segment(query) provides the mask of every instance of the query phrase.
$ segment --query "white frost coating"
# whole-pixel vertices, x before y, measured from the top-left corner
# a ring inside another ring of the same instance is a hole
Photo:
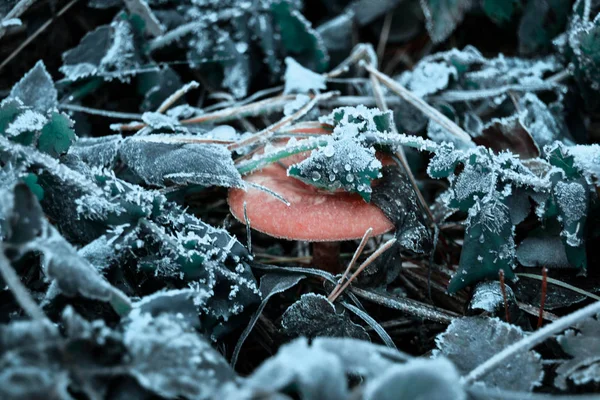
[[[284,77],[285,83],[284,94],[295,93],[300,93],[305,94],[326,89],[326,81],[325,77],[306,68],[290,57],[286,57],[285,61],[286,65],[286,69]]]
[[[49,120],[43,115],[35,111],[31,110],[25,110],[22,114],[18,115],[14,121],[10,123],[5,132],[10,136],[17,136],[23,132],[32,131],[40,131]]]
[[[566,183],[559,180],[554,189],[554,193],[559,204],[564,214],[564,219],[563,223],[569,225],[580,220],[585,216],[587,211],[586,193],[584,187],[578,183]]]
[[[588,179],[593,175],[596,179],[600,179],[600,145],[596,144],[589,145],[576,145],[568,148],[569,152],[575,159],[574,165],[578,168],[582,170]]]
[[[448,87],[452,78],[457,78],[458,72],[454,66],[449,66],[445,63],[431,62],[420,62],[413,71],[406,71],[399,77],[399,82],[417,96],[422,97],[433,94]]]
[[[153,129],[161,130],[162,129],[167,129],[175,131],[185,129],[181,127],[180,123],[174,118],[160,113],[154,112],[145,112],[142,116],[142,120],[149,126]]]
[[[285,116],[289,116],[292,115],[299,110],[304,106],[310,101],[310,97],[306,95],[302,94],[298,94],[294,100],[286,103],[283,112]]]

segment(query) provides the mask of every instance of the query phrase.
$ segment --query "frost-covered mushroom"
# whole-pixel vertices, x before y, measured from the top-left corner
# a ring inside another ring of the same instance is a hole
[[[372,235],[376,236],[392,230],[394,226],[378,207],[363,200],[358,194],[341,191],[332,192],[320,190],[288,175],[284,166],[275,163],[245,177],[245,181],[270,189],[285,198],[290,204],[289,206],[265,191],[249,186],[246,191],[241,189],[231,189],[228,200],[232,214],[241,222],[245,224],[244,203],[246,204],[246,212],[251,228],[277,238],[313,242],[313,263],[316,267],[337,273],[339,269],[339,241],[360,239],[369,228],[373,228]]]

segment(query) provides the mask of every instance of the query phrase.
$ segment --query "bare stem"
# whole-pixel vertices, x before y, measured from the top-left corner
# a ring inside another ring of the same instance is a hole
[[[338,298],[354,279],[368,266],[380,256],[394,244],[395,244],[396,240],[397,239],[393,238],[383,244],[361,264],[353,274],[343,285],[337,292],[334,296],[331,297],[330,301],[333,302]]]
[[[363,236],[359,245],[354,253],[352,258],[347,267],[343,275],[338,282],[336,286],[327,298],[331,301],[335,298],[338,291],[344,281],[359,257],[362,253],[373,230],[370,226],[365,232]]]

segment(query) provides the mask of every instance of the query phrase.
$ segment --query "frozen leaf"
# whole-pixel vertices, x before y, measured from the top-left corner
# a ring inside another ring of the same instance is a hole
[[[539,148],[541,149],[557,140],[566,141],[569,145],[568,133],[566,134],[562,124],[559,121],[559,116],[553,114],[548,106],[539,99],[535,94],[527,93],[519,100],[519,104],[522,109],[519,118],[522,124],[527,130]]]
[[[479,313],[482,311],[487,313],[490,316],[505,316],[505,304],[502,286],[500,282],[496,281],[485,281],[477,284],[474,290],[468,309],[471,315]],[[509,307],[517,306],[515,296],[510,286],[506,285],[505,284],[504,289]]]
[[[24,76],[12,89],[8,98],[15,99],[19,99],[25,106],[30,107],[34,110],[44,114],[57,106],[58,102],[57,98],[58,94],[53,82],[52,78],[47,71],[43,61],[38,61],[34,67],[28,72]]]
[[[460,376],[457,370],[451,362],[444,358],[438,358],[433,360],[417,359],[409,360],[406,364],[396,365],[383,371],[380,375],[366,384],[364,390],[363,399],[368,400],[426,399],[431,400],[444,400],[448,399],[463,400],[468,397],[459,382]]]
[[[107,136],[90,138],[80,138],[69,148],[69,154],[75,155],[84,162],[91,167],[112,167],[114,164],[117,157],[118,150],[123,140],[122,135],[111,135]]]
[[[519,51],[523,54],[530,55],[542,51],[546,51],[550,48],[552,40],[564,29],[571,8],[571,4],[562,0],[532,0],[526,4],[520,24],[518,33],[519,35]]]
[[[383,177],[373,189],[372,198],[372,203],[381,208],[384,213],[395,225],[395,235],[402,248],[417,253],[427,253],[431,248],[432,242],[431,236],[418,201],[417,196],[408,178],[401,170],[399,166],[387,166],[382,169]]]
[[[193,137],[183,137],[169,136],[152,135],[145,137],[138,137],[126,139],[119,150],[119,156],[131,170],[147,184],[156,186],[183,185],[194,184],[205,186],[243,187],[243,182],[239,173],[235,167],[229,151],[226,147],[218,145],[193,143]]]
[[[254,327],[259,318],[271,297],[281,293],[297,285],[300,281],[306,277],[305,275],[289,274],[270,273],[264,275],[260,281],[260,291],[262,300],[247,326],[240,336],[233,353],[231,361],[231,365],[235,367],[241,348],[243,344]]]
[[[29,132],[35,132],[39,131],[44,127],[48,120],[45,116],[33,110],[26,110],[17,116],[8,126],[5,132],[9,137],[16,137],[24,133]]]
[[[290,388],[302,399],[326,400],[346,400],[348,396],[348,385],[343,363],[336,355],[310,345],[304,337],[282,346],[275,355],[262,364],[248,379],[246,385],[257,391],[277,392]]]
[[[185,128],[182,127],[177,119],[174,118],[167,115],[156,112],[145,112],[142,116],[142,121],[147,124],[148,127],[154,130],[165,131],[185,131]]]
[[[508,207],[499,200],[495,199],[485,199],[476,202],[469,212],[463,248],[461,254],[458,271],[453,277],[448,288],[448,292],[455,292],[473,283],[486,278],[494,279],[498,277],[499,270],[503,270],[507,279],[514,279],[513,269],[515,256],[514,229],[510,219]]]
[[[483,10],[488,17],[498,24],[504,24],[509,22],[518,9],[520,9],[521,3],[519,0],[483,0],[483,5],[482,3]]]
[[[144,111],[156,110],[162,103],[166,99],[182,86],[181,80],[178,74],[169,66],[165,66],[156,71],[140,74],[137,80],[137,89],[139,93],[144,95],[144,99],[140,107]],[[180,104],[178,102],[174,104]]]
[[[310,70],[302,66],[291,57],[287,57],[285,60],[286,66],[285,76],[284,77],[285,83],[284,94],[293,93],[297,93],[308,94],[326,89],[326,81],[325,77]]]
[[[569,266],[569,261],[566,254],[564,245],[560,237],[547,234],[547,233],[534,231],[527,236],[519,245],[517,249],[517,259],[522,266],[529,267],[563,268]]]
[[[175,314],[164,314],[154,317],[146,312],[133,317],[125,327],[123,341],[131,358],[130,365],[130,372],[141,385],[158,395],[170,398],[184,397],[190,399],[210,399],[220,386],[235,379],[235,375],[224,358],[210,346],[208,342],[200,336],[184,321]]]
[[[436,345],[438,350],[434,351],[434,357],[444,356],[453,362],[461,375],[465,375],[484,362],[508,346],[524,338],[524,332],[516,326],[503,322],[496,318],[464,317],[455,319],[448,327],[445,332],[437,336]],[[540,355],[533,351],[519,353],[483,377],[482,381],[485,385],[515,391],[530,391],[541,383],[543,372]]]
[[[72,128],[73,122],[65,113],[51,112],[50,120],[42,129],[37,144],[39,150],[54,157],[58,157],[67,152],[72,144],[76,141],[77,137],[73,129]]]
[[[347,51],[349,52],[352,47],[352,32],[354,24],[352,12],[345,12],[322,24],[317,29],[317,31],[321,37],[324,45],[329,52],[342,51]]]
[[[433,42],[438,43],[443,42],[454,30],[463,19],[465,14],[472,7],[471,0],[420,0],[422,9],[427,21],[427,29]]]
[[[507,117],[509,118],[497,119],[492,119],[489,123],[484,126],[480,136],[473,139],[477,144],[485,146],[497,152],[508,150],[514,154],[519,155],[521,159],[526,159],[535,158],[539,156],[540,151],[528,129],[525,128],[518,116]]]
[[[566,353],[573,357],[558,366],[556,370],[557,375],[554,381],[555,386],[563,390],[567,390],[569,382],[577,386],[600,382],[600,324],[597,318],[588,318],[574,325],[572,329],[568,330],[563,334],[557,337],[558,342]]]
[[[290,2],[286,0],[279,0],[271,4],[271,10],[274,23],[278,26],[281,37],[281,42],[283,46],[288,52],[305,65],[319,72],[323,72],[328,68],[329,57],[320,37],[317,32],[313,29],[310,23],[299,11],[294,9]]]
[[[129,21],[121,18],[114,21],[109,25],[102,25],[84,36],[79,45],[62,54],[63,64],[59,70],[70,80],[74,81],[92,76],[99,76],[106,80],[111,80],[115,78],[125,81],[131,76],[140,65],[140,57],[134,41],[133,29]]]
[[[282,317],[281,325],[287,335],[294,337],[299,336],[313,337],[318,336],[353,337],[368,340],[368,336],[363,328],[353,323],[346,314],[341,313],[337,313],[335,306],[324,296],[312,293],[303,294],[299,300],[288,308]]]
[[[453,65],[449,65],[445,62],[438,62],[428,61],[424,59],[411,71],[404,72],[399,78],[399,82],[417,96],[422,97],[434,94],[448,87],[453,79],[458,79],[458,71]]]

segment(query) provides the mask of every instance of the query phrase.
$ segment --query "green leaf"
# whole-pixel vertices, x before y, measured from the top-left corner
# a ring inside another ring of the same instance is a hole
[[[571,3],[563,0],[530,0],[526,5],[519,29],[519,51],[523,54],[530,55],[549,50],[555,37],[562,32],[566,24],[571,7]]]
[[[22,110],[23,108],[19,102],[15,100],[4,100],[0,105],[0,134],[4,135],[6,130],[10,124]]]
[[[426,19],[426,27],[433,42],[438,43],[443,42],[455,29],[462,21],[466,12],[471,8],[471,0],[420,0],[422,9]]]
[[[24,183],[28,186],[32,193],[36,196],[39,201],[42,201],[44,197],[44,191],[42,187],[38,184],[38,176],[32,173],[30,173],[22,179]]]
[[[75,141],[77,137],[72,128],[73,122],[64,114],[56,112],[51,112],[51,120],[42,129],[41,134],[38,140],[38,146],[39,150],[48,154],[54,157],[58,157],[67,152],[69,148]]]
[[[327,51],[318,33],[312,27],[310,23],[298,10],[294,9],[288,1],[283,0],[271,4],[271,10],[275,24],[279,27],[281,38],[281,42],[284,48],[298,60],[308,64],[308,67],[319,72],[323,72],[328,69],[329,57]]]
[[[499,271],[503,269],[506,279],[514,279],[513,267],[515,256],[515,248],[513,226],[510,218],[509,209],[501,200],[494,198],[485,198],[474,205],[470,213],[458,270],[456,274],[452,279],[448,288],[449,293],[453,293],[469,285],[486,278],[497,279]]]
[[[491,19],[496,23],[500,25],[509,22],[516,11],[520,6],[520,0],[483,0],[483,10],[487,16]]]

